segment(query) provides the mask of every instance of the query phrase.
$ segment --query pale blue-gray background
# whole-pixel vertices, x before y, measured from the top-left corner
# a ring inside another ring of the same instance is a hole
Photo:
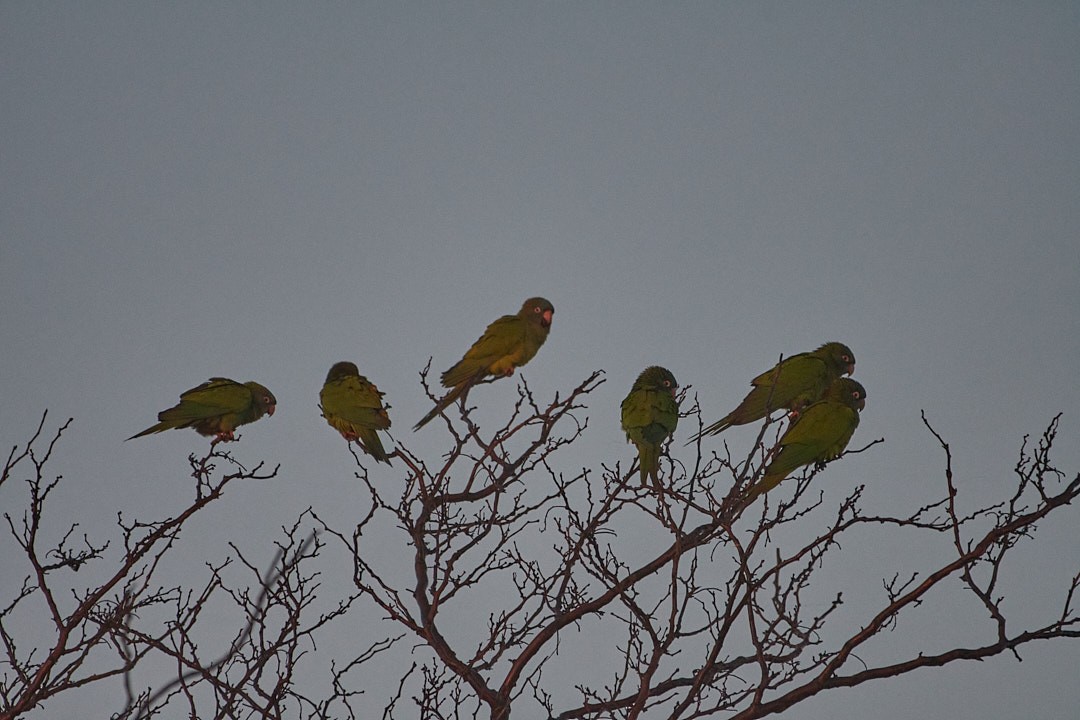
[[[971,506],[1006,492],[1021,440],[1064,410],[1057,458],[1070,474],[1077,470],[1080,267],[1080,7],[1073,3],[789,3],[194,4],[4,2],[0,9],[0,442],[24,442],[43,409],[76,420],[55,461],[66,482],[53,504],[54,520],[106,530],[117,511],[166,514],[190,496],[185,457],[207,443],[187,430],[122,444],[186,389],[213,375],[259,380],[276,392],[280,412],[244,431],[237,456],[283,463],[277,480],[235,490],[208,513],[177,551],[195,565],[223,556],[227,539],[268,560],[279,527],[309,506],[345,524],[364,502],[343,443],[318,417],[315,395],[331,362],[351,358],[388,393],[396,436],[434,458],[446,442],[441,430],[408,431],[428,407],[415,375],[432,354],[436,371],[451,365],[492,319],[540,293],[557,306],[550,340],[523,374],[545,398],[603,367],[609,380],[592,398],[592,423],[580,463],[631,458],[618,429],[618,402],[641,367],[661,362],[698,393],[709,421],[741,399],[750,378],[778,358],[836,338],[853,346],[870,399],[854,444],[884,436],[886,444],[841,462],[819,478],[830,502],[865,482],[867,508],[904,512],[942,496],[942,455],[918,420],[922,408],[953,446],[958,484]],[[1068,718],[1080,704],[1080,648],[1059,642],[1027,647],[1023,664],[1005,656],[825,695],[799,707],[798,717]],[[1080,551],[1075,509],[1047,523],[1009,568],[1007,606],[1020,622],[1042,622],[1055,612]],[[986,613],[966,597],[937,594],[943,606],[887,637],[901,656],[993,639]],[[880,578],[949,551],[944,543],[869,547],[829,575],[864,614],[880,600]],[[510,382],[484,388],[473,399],[499,418],[516,396]],[[7,537],[0,540],[3,581],[21,574]],[[373,676],[368,697],[379,709],[389,687]],[[99,691],[100,716],[117,709],[117,696]],[[373,477],[390,487],[401,471],[379,469]],[[22,497],[5,487],[5,505]]]

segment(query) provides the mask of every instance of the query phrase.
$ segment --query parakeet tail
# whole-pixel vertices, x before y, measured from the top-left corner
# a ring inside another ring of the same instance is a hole
[[[435,407],[416,424],[413,429],[415,432],[437,416],[459,398],[464,398],[472,383],[466,382],[455,387],[436,403]]]
[[[719,434],[735,424],[730,415],[706,427],[700,432],[687,441],[686,445],[689,445],[706,436]]]
[[[376,432],[372,430],[365,429],[359,433],[358,439],[364,450],[378,462],[383,462],[389,465],[391,464],[388,456]]]
[[[172,426],[162,422],[160,422],[126,439],[125,442],[129,440],[155,433],[162,432],[171,428]]]
[[[648,477],[652,478],[654,482],[658,482],[658,473],[660,449],[658,445],[646,444],[642,444],[639,448],[640,476],[641,485],[645,485]]]
[[[745,497],[745,505],[748,506],[759,497],[778,485],[786,476],[784,475],[767,475],[749,489]]]

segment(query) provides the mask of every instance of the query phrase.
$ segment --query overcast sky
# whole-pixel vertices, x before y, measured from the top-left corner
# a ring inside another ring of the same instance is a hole
[[[608,381],[593,397],[588,448],[592,463],[633,457],[618,428],[618,403],[644,365],[662,363],[698,395],[710,422],[741,400],[751,378],[778,358],[836,339],[852,346],[869,399],[854,443],[884,436],[885,444],[840,462],[819,477],[829,503],[866,483],[865,507],[903,514],[943,495],[941,452],[919,421],[920,408],[952,445],[961,495],[972,507],[1006,493],[1023,434],[1039,434],[1056,412],[1064,412],[1056,458],[1070,475],[1080,469],[1080,256],[1080,6],[1074,3],[354,3],[252,4],[3,2],[0,7],[0,443],[22,443],[47,407],[53,421],[76,418],[53,469],[67,478],[53,509],[58,518],[107,529],[117,510],[164,514],[190,496],[186,456],[207,442],[189,430],[122,443],[186,390],[213,375],[260,381],[277,394],[279,413],[244,430],[237,456],[283,464],[277,480],[232,491],[177,551],[197,564],[223,556],[228,539],[268,559],[281,525],[309,506],[348,523],[348,502],[363,503],[343,441],[317,415],[317,392],[331,363],[351,359],[388,394],[395,436],[435,458],[447,441],[437,422],[414,436],[409,428],[429,407],[416,378],[430,355],[437,372],[451,366],[488,323],[533,295],[547,296],[557,308],[550,338],[523,374],[545,398],[603,367]],[[1027,647],[1021,664],[1008,656],[827,694],[791,713],[805,720],[839,717],[1067,718],[1080,706],[1080,646],[1061,642]],[[1008,609],[1035,624],[1054,612],[1080,556],[1080,527],[1073,509],[1050,520],[1010,567]],[[934,639],[956,631],[969,645],[992,640],[986,614],[967,600],[960,610],[891,634],[905,648],[940,649]],[[887,547],[875,561],[833,574],[843,590],[871,598],[894,565],[920,567],[905,547]],[[499,418],[517,396],[505,381],[470,397]],[[0,541],[1,575],[21,574],[8,539]],[[372,475],[389,486],[403,477],[396,466]]]

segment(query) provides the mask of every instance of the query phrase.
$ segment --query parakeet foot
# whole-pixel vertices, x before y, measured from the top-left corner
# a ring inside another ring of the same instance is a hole
[[[235,439],[233,431],[228,431],[224,432],[221,432],[216,435],[214,440],[211,443],[211,447],[213,447],[220,442],[225,442],[234,441]]]

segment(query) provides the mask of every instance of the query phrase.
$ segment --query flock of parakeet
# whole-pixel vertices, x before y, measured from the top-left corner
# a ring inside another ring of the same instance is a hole
[[[791,421],[769,458],[763,477],[746,491],[746,504],[771,489],[798,468],[812,464],[821,465],[842,454],[859,423],[859,413],[865,405],[866,391],[859,382],[842,376],[854,373],[855,357],[849,347],[837,342],[829,342],[814,351],[788,357],[752,380],[752,389],[735,410],[703,430],[689,442],[720,433],[734,425],[742,425],[763,419],[775,410],[787,410]],[[648,477],[657,482],[661,446],[676,430],[679,416],[676,394],[678,384],[672,373],[663,367],[654,366],[645,369],[637,378],[621,406],[622,427],[628,438],[638,448],[641,483]]]
[[[762,419],[778,409],[788,412],[791,421],[770,455],[762,477],[747,490],[746,503],[768,491],[801,466],[824,464],[842,454],[859,422],[859,413],[865,405],[865,388],[850,377],[856,364],[852,350],[839,342],[829,342],[814,351],[791,356],[752,380],[752,389],[732,412],[704,429],[689,442]],[[528,363],[547,339],[554,311],[553,305],[542,297],[528,298],[516,315],[506,315],[493,322],[457,363],[441,375],[441,384],[449,390],[414,427],[416,431],[458,400],[464,402],[471,387],[486,379],[511,376],[515,369]],[[216,377],[181,394],[179,404],[158,414],[159,422],[129,439],[176,428],[193,428],[201,435],[214,437],[213,443],[234,439],[235,428],[275,413],[276,399],[268,389],[256,382],[239,383],[226,378]],[[659,480],[659,463],[663,444],[673,435],[679,420],[676,379],[668,369],[653,365],[640,373],[621,405],[621,424],[628,440],[637,447],[641,483]],[[319,396],[319,407],[328,424],[378,462],[391,463],[378,434],[392,425],[382,398],[384,394],[349,361],[332,365]]]

